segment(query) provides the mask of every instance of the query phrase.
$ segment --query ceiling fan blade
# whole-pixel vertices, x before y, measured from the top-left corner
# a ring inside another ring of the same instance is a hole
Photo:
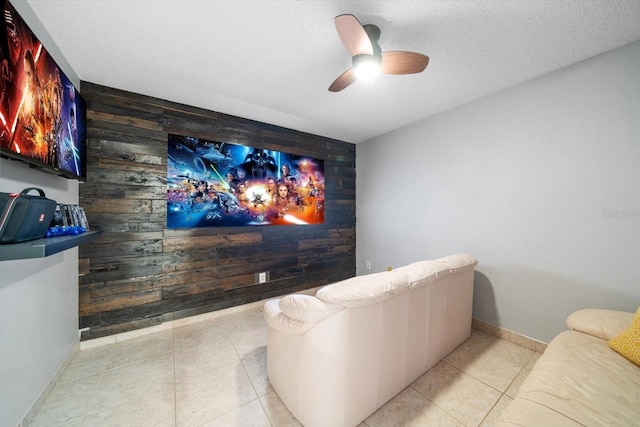
[[[347,14],[335,16],[334,22],[339,36],[346,49],[352,56],[364,54],[365,55],[373,55],[373,48],[370,40],[366,32],[360,22],[353,15]]]
[[[382,52],[380,72],[386,74],[396,74],[394,75],[421,73],[425,69],[429,61],[429,57],[428,56],[413,52],[399,51]]]
[[[353,69],[354,68],[350,68],[340,75],[330,86],[328,90],[332,92],[338,92],[344,89],[351,84],[356,81],[355,73]]]

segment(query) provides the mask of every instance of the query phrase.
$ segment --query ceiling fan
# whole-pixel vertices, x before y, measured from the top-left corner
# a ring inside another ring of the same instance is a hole
[[[425,69],[429,61],[429,57],[419,53],[404,51],[394,51],[382,52],[378,42],[380,35],[380,28],[371,24],[362,25],[355,16],[348,14],[335,16],[335,25],[339,36],[348,52],[352,55],[352,62],[353,66],[339,76],[330,86],[328,90],[332,92],[341,91],[360,78],[366,78],[369,73],[374,75],[378,73],[397,75],[420,73]]]

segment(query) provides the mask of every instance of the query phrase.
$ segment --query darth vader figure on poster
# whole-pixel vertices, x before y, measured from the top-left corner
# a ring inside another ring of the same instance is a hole
[[[261,179],[275,175],[277,168],[276,162],[274,156],[269,153],[269,151],[261,148],[252,148],[251,152],[247,154],[241,167],[251,179]]]

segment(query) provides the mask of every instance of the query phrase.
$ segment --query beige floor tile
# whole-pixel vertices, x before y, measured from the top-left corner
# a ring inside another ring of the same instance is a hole
[[[174,342],[176,349],[186,347],[197,346],[206,343],[212,343],[224,341],[230,339],[230,333],[227,323],[221,318],[214,318],[197,323],[189,324],[174,329]]]
[[[486,352],[494,356],[503,358],[521,367],[524,366],[535,352],[535,351],[505,340],[499,339],[493,343],[488,347]]]
[[[271,423],[275,427],[303,427],[297,420],[289,411],[279,397],[275,392],[271,392],[260,398],[260,401]]]
[[[500,338],[482,331],[472,329],[470,337],[462,345],[469,345],[477,349],[484,349],[494,344],[500,340]]]
[[[99,379],[99,375],[95,376],[89,377],[73,382],[58,384],[47,397],[31,425],[32,427],[51,426],[56,426],[71,420],[79,418],[85,414],[85,410],[89,405],[94,391]]]
[[[124,426],[131,427],[175,427],[175,394],[173,388],[173,384],[147,393],[132,399],[127,400],[117,405],[109,407],[101,411],[85,416],[83,420],[85,427],[120,427]]]
[[[158,360],[150,360],[112,369],[104,372],[101,376],[96,386],[91,403],[87,406],[85,414],[95,413],[110,407],[135,399],[152,391],[169,389],[173,392],[174,380],[174,367],[173,356]]]
[[[527,363],[504,393],[513,398],[517,395],[520,387],[541,355],[541,353],[534,352]]]
[[[482,331],[472,330],[471,337],[460,346],[469,346],[477,351],[481,350],[511,361],[522,366],[527,362],[534,350],[513,343]]]
[[[243,358],[255,352],[259,347],[266,347],[267,343],[267,335],[266,331],[261,328],[257,330],[245,330],[234,334],[231,339],[240,358]]]
[[[241,361],[258,396],[262,396],[272,391],[273,391],[268,379],[267,372],[267,352],[266,345],[255,348],[252,352],[245,354]]]
[[[446,362],[490,386],[501,392],[505,391],[513,381],[521,370],[524,363],[521,365],[516,364],[493,354],[487,349],[476,351],[470,347],[463,344],[444,358]]]
[[[491,427],[495,422],[497,418],[502,412],[513,400],[510,396],[503,395],[498,401],[483,421],[480,427]]]
[[[73,356],[67,367],[60,377],[59,383],[66,383],[75,381],[92,376],[99,375],[106,370],[114,367],[114,352],[116,343],[100,347],[92,348],[76,352]]]
[[[173,340],[173,330],[168,330],[119,342],[113,345],[112,357],[110,360],[111,365],[109,368],[117,367],[150,360],[165,358],[173,354],[174,345]]]
[[[452,416],[467,426],[477,426],[501,396],[500,392],[445,362],[440,362],[415,381],[412,385],[417,391],[443,409]]]
[[[87,427],[87,423],[84,417],[80,417],[82,418],[72,419],[74,420],[69,420],[55,427]]]
[[[199,322],[186,322],[174,328],[84,349],[76,353],[45,400],[31,427],[189,426],[212,427],[216,426],[241,427],[250,426],[301,427],[269,384],[266,366],[266,326],[261,305],[222,316],[205,317]],[[490,425],[515,394],[540,355],[529,350],[484,332],[473,330],[469,339],[442,361],[363,422],[358,427],[426,425],[431,426],[467,426]],[[506,389],[505,396],[498,391]]]
[[[178,381],[186,377],[198,376],[203,372],[209,371],[228,364],[239,361],[239,358],[233,345],[230,340],[223,341],[204,341],[197,345],[184,346],[176,345],[175,356],[175,374]]]
[[[223,415],[201,425],[200,427],[223,427],[236,426],[259,427],[273,427],[266,415],[259,400],[257,399],[246,404]]]
[[[370,427],[383,427],[440,426],[463,427],[465,426],[436,405],[428,400],[414,389],[411,386],[405,389],[365,420],[365,424]]]
[[[253,332],[262,331],[266,334],[267,328],[263,313],[261,308],[257,307],[229,315],[222,318],[226,323],[230,331],[234,336],[249,331]]]
[[[178,379],[175,384],[176,392],[176,399],[177,423],[178,427],[196,426],[213,419],[254,400],[258,397],[241,363],[237,361],[200,374],[189,378]]]

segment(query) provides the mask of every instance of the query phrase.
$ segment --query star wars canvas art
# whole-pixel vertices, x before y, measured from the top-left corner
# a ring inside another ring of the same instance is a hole
[[[289,225],[323,224],[324,220],[324,162],[318,159],[259,148],[170,134],[168,139],[167,184],[167,228],[178,228],[234,226]]]

